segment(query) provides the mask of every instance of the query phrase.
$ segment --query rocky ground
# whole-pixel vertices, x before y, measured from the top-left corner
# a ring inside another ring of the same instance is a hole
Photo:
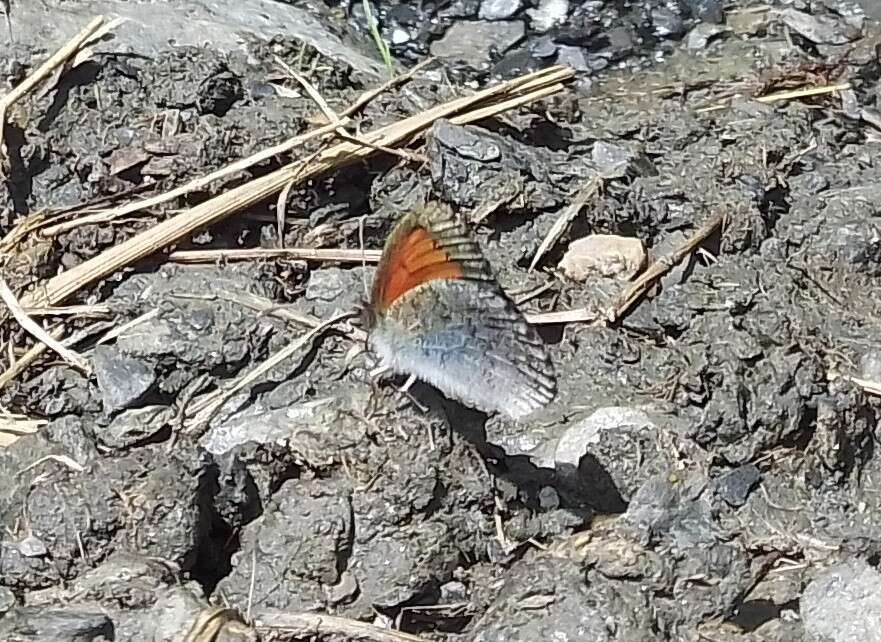
[[[372,9],[391,57],[383,62],[361,2],[43,0],[12,4],[9,28],[0,30],[0,94],[7,93],[97,13],[126,18],[83,61],[15,104],[5,119],[6,168],[0,189],[3,280],[22,299],[59,274],[217,194],[280,166],[285,154],[168,203],[102,224],[77,224],[78,217],[168,190],[321,124],[318,107],[277,61],[303,74],[338,113],[368,90],[432,54],[437,60],[357,113],[349,130],[366,132],[503,79],[560,63],[577,72],[561,94],[468,126],[437,120],[409,157],[378,155],[289,190],[280,240],[275,195],[73,294],[61,308],[28,311],[88,362],[87,374],[48,351],[0,388],[0,587],[0,640],[263,640],[682,641],[881,641],[881,456],[876,452],[881,381],[881,162],[881,11],[875,1],[799,0],[766,4],[709,0],[470,0],[383,4]],[[295,247],[377,249],[400,212],[428,199],[445,200],[469,218],[501,283],[538,322],[560,378],[555,403],[524,425],[470,411],[420,383],[402,395],[403,378],[374,378],[356,320],[341,322],[245,386],[200,425],[191,420],[197,410],[304,334],[303,316],[325,321],[359,303],[373,270],[368,264],[288,259],[186,262],[175,251]],[[575,257],[578,239],[599,233],[638,239],[654,262],[685,248],[643,297],[610,323],[605,314],[630,286],[635,258],[598,269]],[[0,365],[7,372],[35,343],[16,320],[3,313]],[[542,240],[564,212],[574,214],[560,239],[529,269]],[[572,310],[581,320],[554,323],[548,313]],[[314,141],[290,153],[297,159],[320,149]]]

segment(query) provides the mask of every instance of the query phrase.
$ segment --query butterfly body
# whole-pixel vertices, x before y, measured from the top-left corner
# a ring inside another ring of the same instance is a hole
[[[465,404],[486,412],[500,411],[519,419],[547,403],[554,397],[556,386],[553,370],[541,339],[494,279],[479,248],[465,226],[448,208],[435,204],[408,214],[396,225],[387,243],[375,279],[367,316],[368,344],[384,365],[395,372],[414,375]]]

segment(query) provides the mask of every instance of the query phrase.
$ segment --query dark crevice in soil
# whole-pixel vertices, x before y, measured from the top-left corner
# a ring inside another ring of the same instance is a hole
[[[780,617],[783,611],[799,612],[799,600],[795,599],[779,604],[767,598],[762,598],[744,601],[738,608],[738,613],[729,621],[748,633],[755,631],[764,624]]]
[[[42,119],[38,122],[37,127],[41,132],[48,132],[64,109],[68,106],[71,94],[78,89],[93,84],[102,70],[101,65],[90,61],[86,61],[63,76],[58,85],[51,104]]]

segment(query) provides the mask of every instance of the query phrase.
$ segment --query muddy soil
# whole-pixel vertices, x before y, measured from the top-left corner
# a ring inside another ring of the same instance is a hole
[[[398,71],[435,56],[410,82],[369,102],[350,127],[365,132],[496,81],[560,63],[577,71],[562,94],[469,126],[438,120],[409,157],[381,155],[289,190],[279,239],[276,198],[235,215],[73,296],[64,310],[31,310],[47,329],[58,327],[94,370],[86,375],[49,352],[0,388],[3,426],[36,426],[0,450],[0,640],[263,640],[686,641],[881,640],[881,456],[877,451],[881,356],[881,89],[881,14],[873,1],[797,0],[792,2],[456,0],[436,3],[381,3],[372,11]],[[98,12],[127,18],[86,60],[14,106],[4,129],[8,160],[0,194],[3,278],[18,295],[201,201],[281,165],[284,155],[164,205],[101,225],[75,225],[49,236],[45,226],[167,190],[321,124],[320,110],[277,61],[303,73],[337,112],[389,77],[360,2],[45,1],[11,5],[10,33],[0,29],[0,80],[5,94]],[[526,423],[472,410],[420,383],[401,393],[406,377],[376,376],[356,318],[341,322],[237,392],[199,425],[194,412],[309,330],[295,319],[327,320],[358,305],[372,276],[373,265],[285,259],[183,262],[175,251],[302,247],[379,249],[400,214],[429,200],[446,201],[469,220],[501,284],[531,316],[576,309],[583,321],[537,324],[557,370],[559,395]],[[613,270],[574,280],[559,265],[574,240],[610,233],[642,241],[650,262],[672,256],[698,229],[719,221],[622,316],[609,323],[606,314],[632,283]],[[18,323],[4,314],[0,365],[5,371],[34,344]],[[595,186],[556,244],[529,270],[542,239],[589,184]],[[292,153],[304,158],[321,146],[314,140]]]

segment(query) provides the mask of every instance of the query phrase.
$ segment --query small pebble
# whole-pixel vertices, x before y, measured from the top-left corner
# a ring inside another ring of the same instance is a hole
[[[637,238],[612,235],[591,235],[572,242],[559,265],[566,276],[573,280],[581,282],[593,276],[611,277],[628,280],[637,274],[645,263],[646,255],[642,242]]]
[[[480,6],[478,17],[483,20],[505,20],[515,15],[522,8],[522,4],[521,0],[483,0]]]
[[[569,12],[569,4],[568,0],[541,0],[537,8],[528,10],[527,13],[531,20],[531,26],[533,30],[539,33],[544,33],[565,22]]]
[[[476,68],[490,62],[492,50],[503,54],[521,41],[525,35],[525,26],[520,20],[506,22],[468,21],[454,23],[440,39],[430,45],[430,53],[437,58],[462,62]]]
[[[18,544],[19,551],[23,556],[32,558],[45,556],[48,551],[42,540],[32,535],[30,535],[22,539]]]
[[[742,506],[746,501],[751,491],[757,486],[761,479],[761,473],[754,464],[747,464],[731,471],[720,477],[717,483],[717,491],[724,501],[730,505],[736,507]]]
[[[655,9],[651,12],[654,35],[663,38],[676,38],[682,35],[684,28],[683,20],[680,16],[664,6]]]
[[[726,31],[725,26],[709,23],[700,23],[693,29],[689,33],[686,40],[686,48],[693,50],[700,50],[706,48],[710,40],[715,36]]]
[[[395,28],[392,33],[391,38],[393,44],[398,45],[403,44],[411,40],[410,34],[406,30],[399,28]]]
[[[583,49],[579,47],[566,45],[557,45],[557,63],[568,66],[577,71],[590,71],[591,69],[588,63]]]
[[[121,353],[116,347],[100,345],[94,349],[92,360],[98,387],[101,393],[105,412],[113,412],[130,406],[144,395],[152,386],[157,378],[153,368],[145,362]]]
[[[800,611],[804,625],[805,639],[810,642],[881,642],[881,573],[861,559],[854,559],[823,571],[806,587],[800,601]]]

